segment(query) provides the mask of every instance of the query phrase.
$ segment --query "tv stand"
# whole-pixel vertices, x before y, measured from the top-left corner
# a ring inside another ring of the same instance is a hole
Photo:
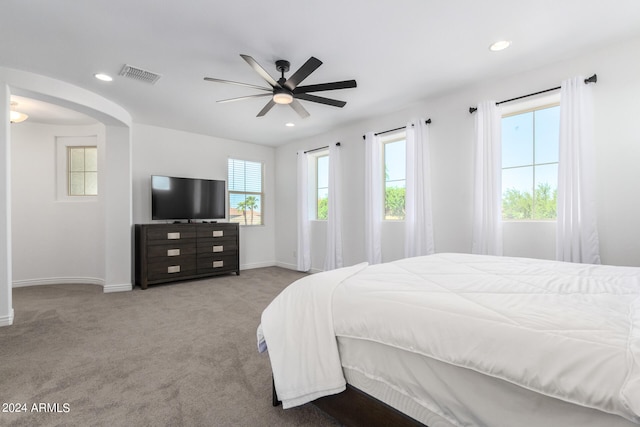
[[[239,265],[239,225],[235,223],[176,223],[172,224],[135,224],[135,283],[145,290],[150,285],[209,277],[217,275],[233,273],[240,274]]]

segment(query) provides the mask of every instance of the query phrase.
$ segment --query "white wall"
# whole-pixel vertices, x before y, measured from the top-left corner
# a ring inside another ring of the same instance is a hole
[[[11,125],[12,202],[12,226],[13,286],[74,282],[104,284],[105,272],[105,254],[104,179],[101,173],[98,185],[100,195],[96,198],[57,199],[57,168],[56,137],[66,136],[70,137],[96,135],[99,152],[99,170],[105,170],[104,153],[104,126],[56,126],[25,122]]]
[[[398,112],[381,117],[375,117],[336,129],[326,134],[279,147],[276,151],[277,173],[277,227],[276,256],[279,264],[291,267],[295,265],[296,232],[295,211],[295,158],[297,150],[307,150],[340,141],[343,155],[343,189],[345,266],[365,260],[363,228],[364,210],[363,180],[364,172],[364,147],[362,136],[366,131],[380,131],[404,125],[412,118],[431,118],[432,194],[435,246],[437,252],[469,252],[471,248],[474,119],[467,109],[482,100],[492,99],[498,101],[557,86],[568,77],[598,73],[599,81],[594,87],[599,227],[602,263],[640,266],[640,196],[636,190],[640,177],[640,134],[633,124],[640,115],[640,38],[605,50],[601,50],[540,69],[498,80],[483,82],[429,99]],[[555,258],[555,223],[504,224],[504,255]],[[382,233],[384,261],[402,258],[404,242],[402,223],[385,223]],[[322,269],[324,257],[324,223],[314,223],[312,227],[312,270]]]
[[[0,77],[0,154],[0,199],[0,327],[13,324],[14,314],[12,302],[12,259],[11,246],[12,242],[11,229],[11,212],[9,208],[11,196],[11,153],[9,117],[10,111],[10,94],[9,87]]]
[[[209,179],[227,180],[227,159],[231,157],[243,160],[261,162],[265,164],[264,201],[264,209],[263,215],[265,226],[240,226],[240,269],[256,268],[275,264],[274,244],[275,236],[275,194],[274,179],[276,167],[273,148],[264,146],[152,126],[136,124],[133,129],[133,223],[151,223],[151,211],[150,176],[154,174]]]

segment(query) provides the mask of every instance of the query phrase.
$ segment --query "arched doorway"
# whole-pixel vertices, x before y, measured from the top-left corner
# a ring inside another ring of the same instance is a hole
[[[96,243],[104,247],[103,279],[105,292],[131,290],[131,237],[132,215],[131,190],[131,117],[125,110],[110,101],[84,89],[46,77],[7,68],[0,68],[0,115],[8,119],[0,121],[0,148],[4,155],[0,157],[0,326],[13,324],[14,315],[12,301],[13,276],[12,267],[12,216],[11,130],[9,122],[10,98],[12,94],[50,103],[83,113],[101,123],[103,127],[104,149],[104,173],[103,180],[105,189],[101,203],[102,222],[104,227],[103,241]]]

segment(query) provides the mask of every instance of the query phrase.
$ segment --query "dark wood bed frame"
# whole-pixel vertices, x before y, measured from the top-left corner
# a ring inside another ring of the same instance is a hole
[[[317,399],[311,403],[332,417],[345,426],[350,427],[357,427],[361,426],[374,427],[390,426],[397,427],[428,427],[423,424],[383,402],[348,384],[346,390],[338,394],[327,396]],[[275,388],[275,385],[272,378],[272,402],[273,406],[279,406],[281,403],[278,399]]]

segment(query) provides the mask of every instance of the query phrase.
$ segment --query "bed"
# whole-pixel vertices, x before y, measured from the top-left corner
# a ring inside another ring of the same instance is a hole
[[[258,331],[258,348],[269,353],[275,390],[285,409],[311,402],[339,407],[342,396],[362,397],[399,413],[410,421],[432,427],[487,426],[597,426],[630,427],[640,425],[640,268],[577,264],[542,260],[450,253],[411,258],[378,265],[362,264],[308,276],[290,285],[265,308]]]

